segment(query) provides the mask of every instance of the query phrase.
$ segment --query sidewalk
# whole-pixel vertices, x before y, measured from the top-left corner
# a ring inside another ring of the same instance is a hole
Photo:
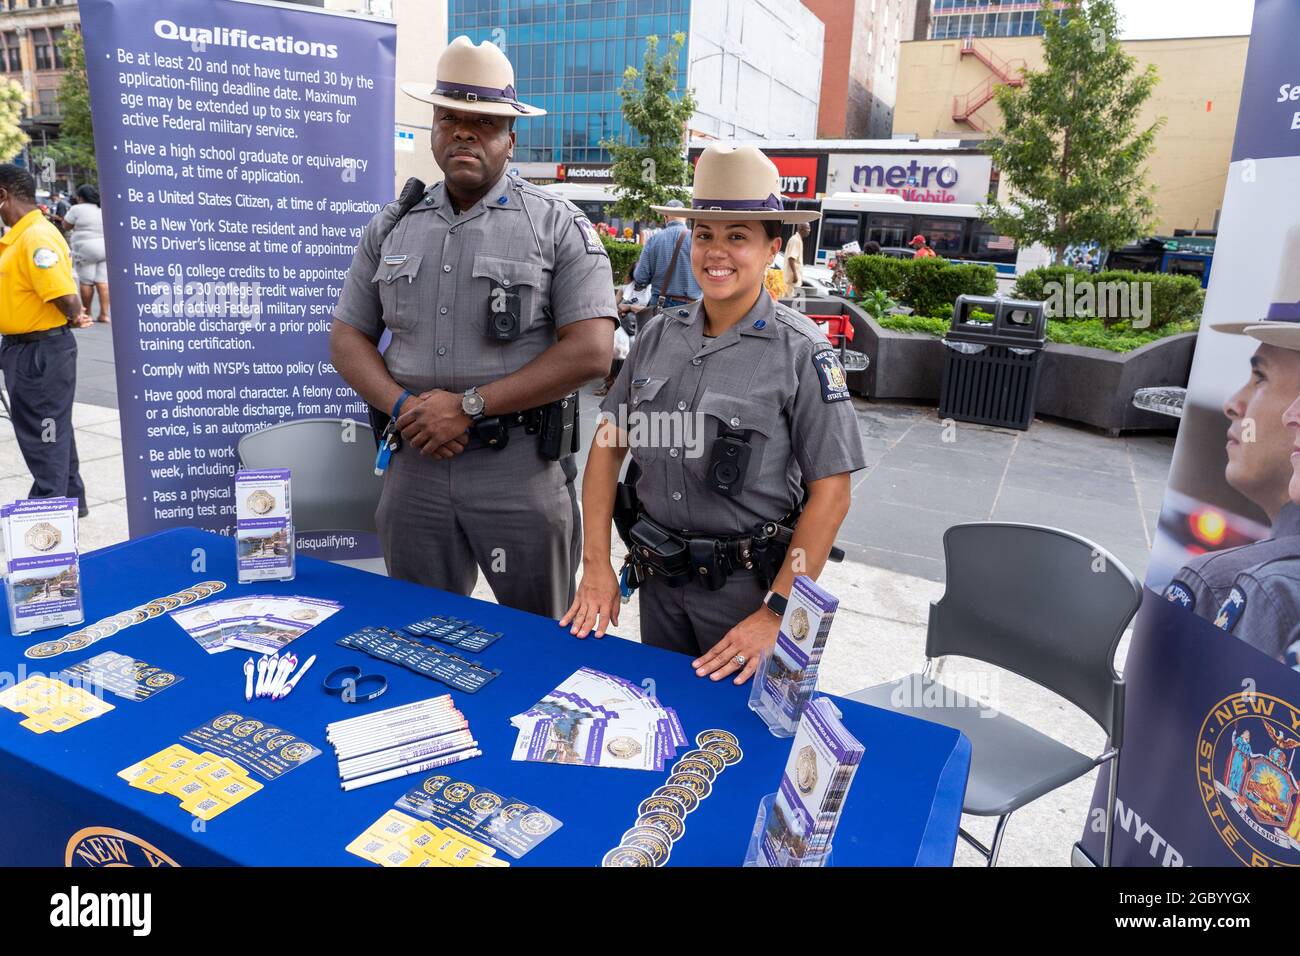
[[[821,670],[819,689],[841,696],[922,668],[928,605],[943,594],[942,531],[956,522],[989,519],[1036,522],[1066,528],[1094,538],[1142,576],[1174,444],[1171,437],[1106,438],[1055,422],[1036,422],[1027,433],[962,424],[946,435],[932,408],[856,402],[871,467],[855,477],[853,507],[841,535],[849,560],[828,565],[820,581],[842,601]],[[73,419],[92,513],[80,525],[83,551],[127,539],[120,435],[114,395],[104,384],[105,369],[111,385],[111,344],[106,326],[79,332],[82,368],[92,373],[81,383]],[[1069,704],[1015,676],[949,661],[940,676],[947,683],[987,691],[976,696],[1083,752],[1100,753],[1105,735]],[[1020,810],[1008,827],[1001,859],[1003,865],[1068,865],[1071,845],[1079,838],[1089,809],[1095,773]],[[0,427],[0,495],[7,501],[26,496],[30,482],[10,426]],[[640,631],[636,600],[622,609],[619,633],[634,640]],[[985,844],[991,839],[992,821],[966,819],[966,824]],[[597,404],[588,392],[583,401],[584,435],[589,435]],[[982,865],[982,859],[962,843],[956,852],[958,865]],[[855,786],[891,786],[889,780],[858,780]],[[493,600],[481,579],[474,596]],[[622,545],[616,541],[612,561],[622,562]]]

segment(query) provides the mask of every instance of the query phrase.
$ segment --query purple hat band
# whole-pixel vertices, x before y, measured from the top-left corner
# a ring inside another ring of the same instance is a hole
[[[494,88],[440,81],[434,89],[435,94],[469,102],[488,102],[508,104],[521,113],[526,112],[526,108],[517,101],[515,89],[512,85],[502,88]]]
[[[714,199],[693,199],[692,208],[698,210],[762,211],[784,211],[784,206],[780,197],[774,194],[770,194],[766,199],[720,200]]]
[[[1300,302],[1283,302],[1271,304],[1266,317],[1266,321],[1289,322],[1300,323]]]

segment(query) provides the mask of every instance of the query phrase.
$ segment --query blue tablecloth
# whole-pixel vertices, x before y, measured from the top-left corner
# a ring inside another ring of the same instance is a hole
[[[24,649],[72,629],[46,631],[4,641],[0,664],[13,680],[33,671],[50,672],[110,649],[181,674],[185,680],[141,703],[106,697],[117,706],[110,713],[60,734],[34,734],[18,726],[22,716],[0,708],[0,864],[62,865],[72,838],[113,829],[137,838],[95,843],[107,856],[124,852],[136,863],[152,862],[141,846],[153,847],[180,865],[368,865],[344,847],[427,773],[344,793],[340,791],[335,758],[324,739],[325,723],[445,693],[444,685],[334,644],[338,638],[368,623],[399,627],[433,613],[456,615],[506,635],[479,656],[503,674],[476,695],[452,692],[484,749],[484,756],[450,766],[449,776],[531,802],[561,819],[564,827],[514,865],[596,865],[634,821],[639,803],[665,781],[667,773],[534,764],[509,759],[516,732],[508,722],[582,665],[591,666],[636,682],[652,678],[662,701],[678,710],[689,737],[708,727],[736,733],[745,757],[718,777],[713,792],[687,820],[687,834],[675,845],[670,865],[740,865],[761,798],[776,789],[790,742],[773,737],[747,706],[748,687],[697,679],[684,656],[619,639],[578,641],[549,619],[308,558],[299,558],[296,581],[237,586],[232,539],[183,528],[105,548],[82,557],[87,624],[204,580],[223,579],[231,586],[220,597],[243,593],[302,594],[341,601],[344,609],[291,645],[301,660],[314,652],[319,658],[302,685],[285,701],[243,700],[245,651],[208,655],[165,614],[85,648],[41,663],[23,658]],[[952,861],[970,759],[970,743],[955,730],[837,698],[846,724],[867,748],[835,836],[833,865],[948,865]],[[324,752],[202,826],[171,797],[129,787],[116,773],[179,740],[181,735],[228,709],[280,726],[317,744]],[[372,703],[349,706],[319,689],[325,674],[346,663],[388,676],[389,692]],[[192,570],[201,554],[207,569]]]

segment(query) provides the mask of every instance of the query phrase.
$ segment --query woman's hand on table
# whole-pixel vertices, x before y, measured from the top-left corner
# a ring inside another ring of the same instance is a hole
[[[572,634],[581,639],[594,632],[595,638],[603,638],[609,626],[618,624],[618,615],[621,604],[621,594],[618,577],[609,561],[584,564],[583,574],[572,605],[558,624],[569,627]]]
[[[733,627],[710,651],[695,660],[692,665],[698,677],[708,676],[714,682],[735,674],[734,683],[738,685],[747,682],[757,670],[762,653],[775,647],[781,619],[766,607],[761,607]]]

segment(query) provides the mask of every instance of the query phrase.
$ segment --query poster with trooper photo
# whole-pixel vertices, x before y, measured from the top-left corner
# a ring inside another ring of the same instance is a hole
[[[1197,349],[1146,582],[1147,590],[1123,668],[1127,705],[1118,768],[1112,864],[1138,866],[1300,866],[1300,672],[1300,434],[1300,192],[1300,89],[1294,97],[1294,37],[1300,34],[1300,5],[1288,0],[1257,0],[1235,142]],[[1109,771],[1102,770],[1075,863],[1101,863]]]

